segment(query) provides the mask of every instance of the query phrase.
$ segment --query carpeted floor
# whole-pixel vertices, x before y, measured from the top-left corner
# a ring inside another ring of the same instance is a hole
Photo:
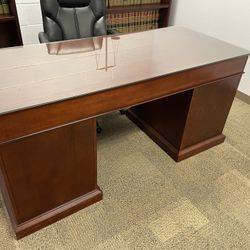
[[[109,250],[116,249],[225,249],[250,249],[250,106],[237,99],[235,99],[224,133],[227,137],[225,143],[177,164],[143,133],[124,116],[114,113],[104,117],[99,121],[104,130],[98,139],[98,182],[104,193],[104,200],[58,222],[40,231],[18,241],[15,240],[2,202],[0,208],[0,250],[15,249],[26,250],[42,249],[46,250],[53,249],[91,249],[105,249]]]

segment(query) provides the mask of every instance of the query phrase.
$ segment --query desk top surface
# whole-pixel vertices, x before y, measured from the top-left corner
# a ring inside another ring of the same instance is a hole
[[[0,114],[3,114],[67,99],[142,81],[189,69],[198,67],[241,56],[248,55],[248,51],[227,43],[188,29],[179,27],[169,27],[155,30],[116,36],[108,36],[37,45],[30,45],[12,48],[0,49]]]

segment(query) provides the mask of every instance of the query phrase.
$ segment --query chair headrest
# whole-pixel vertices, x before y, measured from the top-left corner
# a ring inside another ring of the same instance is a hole
[[[88,6],[90,4],[91,0],[57,0],[59,5],[60,5],[60,7],[68,8],[72,8],[83,7]]]

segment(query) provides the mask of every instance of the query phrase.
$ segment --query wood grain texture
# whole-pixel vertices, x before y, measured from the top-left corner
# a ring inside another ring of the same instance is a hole
[[[128,111],[128,117],[140,127],[162,148],[176,161],[180,161],[193,155],[203,151],[224,141],[225,137],[222,133],[228,115],[242,74],[238,74],[224,79],[213,82],[185,92],[144,104],[133,107]]]
[[[4,114],[71,99],[85,96],[99,92],[109,91],[113,88],[125,87],[132,84],[151,80],[199,68],[248,55],[248,51],[193,31],[178,27],[173,27],[124,35],[103,37],[104,46],[100,46],[100,37],[60,42],[49,46],[44,44],[25,46],[19,48],[5,49],[0,50],[0,115]],[[181,80],[188,82],[194,79],[190,72],[182,76],[187,78]],[[115,67],[105,69],[105,62],[107,61],[108,66],[113,65],[114,57],[116,61]],[[59,55],[50,53],[53,46],[53,51],[60,51]],[[215,72],[207,73],[210,81]],[[220,71],[221,77],[227,75]],[[199,71],[202,75],[206,72]],[[197,78],[199,73],[195,71]],[[82,49],[79,50],[79,44]]]
[[[193,91],[192,102],[191,100],[188,116],[186,121],[185,126],[182,142],[180,149],[184,149],[212,137],[222,134],[225,124],[228,115],[240,81],[242,75],[240,74],[235,76],[226,78],[218,81],[212,84],[197,88]]]
[[[103,199],[102,191],[98,188],[97,188],[91,192],[88,193],[66,203],[54,209],[40,215],[36,217],[21,224],[19,224],[14,227],[15,235],[16,233],[16,238],[19,239],[24,237],[45,227],[57,221],[78,211],[99,201]]]
[[[10,200],[7,204],[8,211],[12,218],[17,235],[24,235],[28,232],[36,230],[47,224],[46,221],[54,221],[94,202],[101,199],[101,193],[97,185],[96,154],[96,136],[95,119],[90,119],[85,121],[31,136],[8,143],[2,144],[0,148],[1,160],[1,176],[5,199]]]
[[[110,89],[105,91],[100,91],[96,93],[82,96],[68,100],[54,103],[16,112],[0,116],[0,143],[15,139],[27,135],[55,127],[71,123],[110,112],[150,101],[198,87],[228,76],[241,73],[246,63],[247,57],[242,57],[190,70],[180,72],[159,78],[144,81],[137,83]]]
[[[18,17],[18,13],[17,13],[15,0],[9,0],[8,3],[9,3],[10,11],[10,15],[1,15],[0,18],[0,35],[1,33],[0,40],[0,48],[3,47],[19,46],[23,44],[22,39],[20,27]]]
[[[172,4],[172,0],[162,0],[161,3],[162,5],[167,4],[169,9],[168,10],[167,12],[166,10],[161,8],[159,11],[160,16],[159,17],[159,27],[167,27],[169,22],[170,12]]]
[[[143,120],[137,114],[133,109],[129,109],[126,113],[127,117],[132,121],[140,128],[157,144],[173,159],[177,162],[178,162],[195,155],[212,147],[224,142],[225,138],[223,134],[210,138],[199,143],[193,145],[182,150],[179,149],[174,146],[161,134],[151,126]]]
[[[222,131],[238,84],[246,63],[248,52],[242,49],[181,27],[119,36],[85,39],[58,43],[29,46],[12,49],[0,50],[0,71],[1,75],[0,82],[0,184],[13,227],[18,239],[101,199],[103,194],[97,186],[96,145],[96,117],[106,113],[133,106],[134,121],[140,121],[143,129],[177,161],[197,153],[223,141]],[[109,50],[118,41],[120,45],[117,63],[111,70],[98,70],[97,54],[103,54],[106,63],[116,53]]]

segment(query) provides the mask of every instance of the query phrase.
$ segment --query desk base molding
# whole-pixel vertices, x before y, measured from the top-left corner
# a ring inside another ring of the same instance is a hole
[[[82,196],[60,206],[59,207],[45,213],[15,227],[14,232],[15,230],[16,238],[18,239],[22,238],[47,226],[64,218],[76,212],[97,202],[102,200],[103,194],[102,196],[102,192],[98,187],[97,189],[87,194]]]
[[[222,134],[218,135],[198,143],[183,149],[179,150],[175,147],[165,138],[152,127],[149,125],[144,121],[137,116],[136,113],[131,110],[128,110],[126,114],[128,118],[132,121],[142,130],[159,146],[174,160],[177,162],[181,161],[197,154],[203,151],[215,146],[224,142],[225,138],[226,137]]]

